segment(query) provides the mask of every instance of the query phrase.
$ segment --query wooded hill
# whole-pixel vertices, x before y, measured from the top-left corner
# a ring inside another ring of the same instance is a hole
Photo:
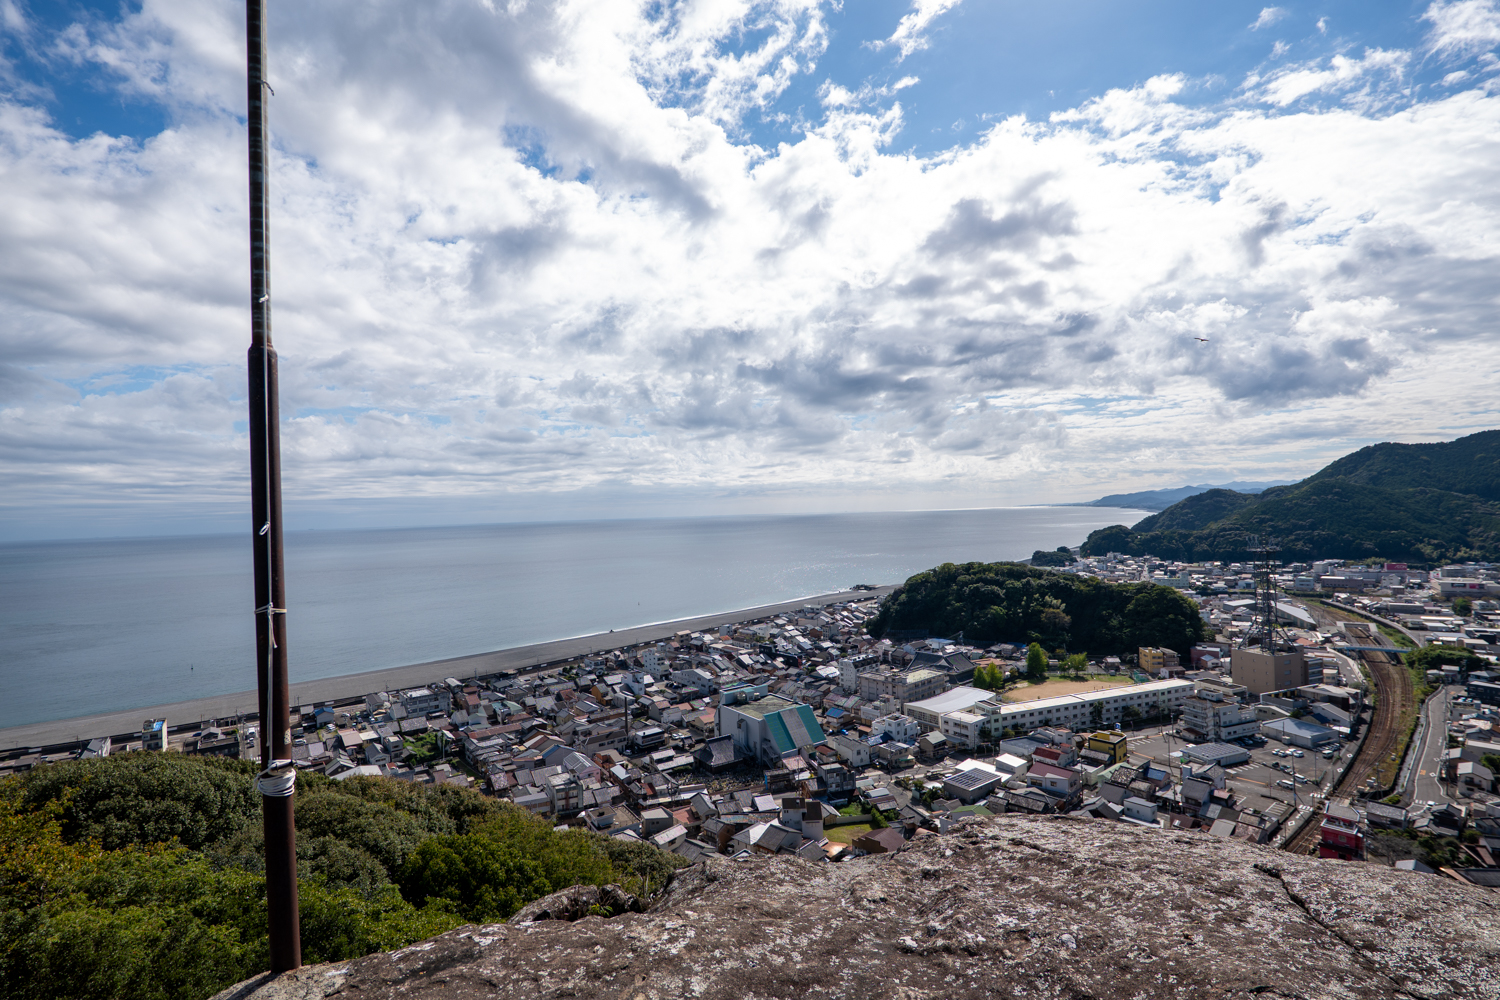
[[[1377,558],[1427,565],[1456,561],[1500,559],[1500,432],[1485,431],[1450,442],[1412,445],[1387,443],[1370,446],[1339,459],[1300,483],[1270,488],[1257,495],[1215,490],[1189,497],[1131,527],[1116,525],[1093,532],[1082,547],[1083,555],[1103,555],[1110,551],[1188,561],[1247,559],[1246,536],[1254,534],[1275,536],[1280,541],[1282,561],[1308,561],[1320,558],[1364,559]]]
[[[962,631],[966,642],[1040,642],[1045,649],[1106,655],[1134,652],[1138,646],[1168,647],[1186,656],[1191,646],[1205,637],[1205,626],[1194,604],[1174,589],[1150,584],[1117,584],[1010,563],[972,563],[958,565],[947,563],[909,578],[885,600],[871,626],[871,635],[882,636],[889,631],[926,630],[932,635],[950,637]]]

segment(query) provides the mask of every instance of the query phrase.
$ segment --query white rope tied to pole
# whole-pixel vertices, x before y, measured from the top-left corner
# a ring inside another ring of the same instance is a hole
[[[271,762],[270,766],[257,775],[257,788],[262,796],[275,797],[290,797],[294,792],[297,774],[293,760],[276,760]]]

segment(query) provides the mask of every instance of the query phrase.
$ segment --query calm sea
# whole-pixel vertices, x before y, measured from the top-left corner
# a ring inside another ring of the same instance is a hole
[[[1095,528],[1134,518],[1122,510],[1081,507],[1027,508],[787,516],[750,516],[536,523],[388,530],[306,531],[287,534],[290,673],[294,682],[394,666],[795,599],[861,583],[890,584],[944,561],[1023,559],[1036,549],[1078,544]],[[247,538],[236,535],[4,544],[0,554],[0,728],[241,691],[254,686],[250,546]]]

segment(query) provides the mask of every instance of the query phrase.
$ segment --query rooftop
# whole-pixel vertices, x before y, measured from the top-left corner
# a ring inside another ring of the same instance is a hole
[[[938,695],[921,701],[906,703],[907,710],[915,709],[941,716],[956,711],[966,711],[979,704],[986,702],[995,703],[997,696],[994,692],[960,685]]]

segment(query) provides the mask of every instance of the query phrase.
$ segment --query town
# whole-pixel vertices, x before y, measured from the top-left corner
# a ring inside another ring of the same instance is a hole
[[[295,765],[340,780],[362,775],[475,788],[563,826],[646,843],[686,856],[788,854],[829,861],[894,851],[911,838],[944,833],[966,817],[999,813],[1056,814],[1210,834],[1348,860],[1383,860],[1417,872],[1439,873],[1414,857],[1388,858],[1366,845],[1373,832],[1457,838],[1464,853],[1443,875],[1500,888],[1500,797],[1494,793],[1500,718],[1500,567],[1473,564],[1420,572],[1401,565],[1292,564],[1272,573],[1280,647],[1245,643],[1260,630],[1266,580],[1254,564],[1185,564],[1114,554],[1075,562],[1056,571],[1172,586],[1193,594],[1212,638],[1187,652],[1142,647],[1131,657],[1060,656],[1009,642],[978,648],[958,638],[868,634],[880,599],[854,600],[603,652],[538,670],[461,678],[299,708],[293,725]],[[1432,642],[1470,652],[1474,661],[1427,671],[1431,691],[1409,754],[1372,704],[1385,670],[1404,676],[1397,654]],[[222,720],[187,731],[152,718],[135,742],[89,741],[79,757],[135,749],[258,758],[255,720]],[[10,771],[40,762],[34,754],[5,762]]]

